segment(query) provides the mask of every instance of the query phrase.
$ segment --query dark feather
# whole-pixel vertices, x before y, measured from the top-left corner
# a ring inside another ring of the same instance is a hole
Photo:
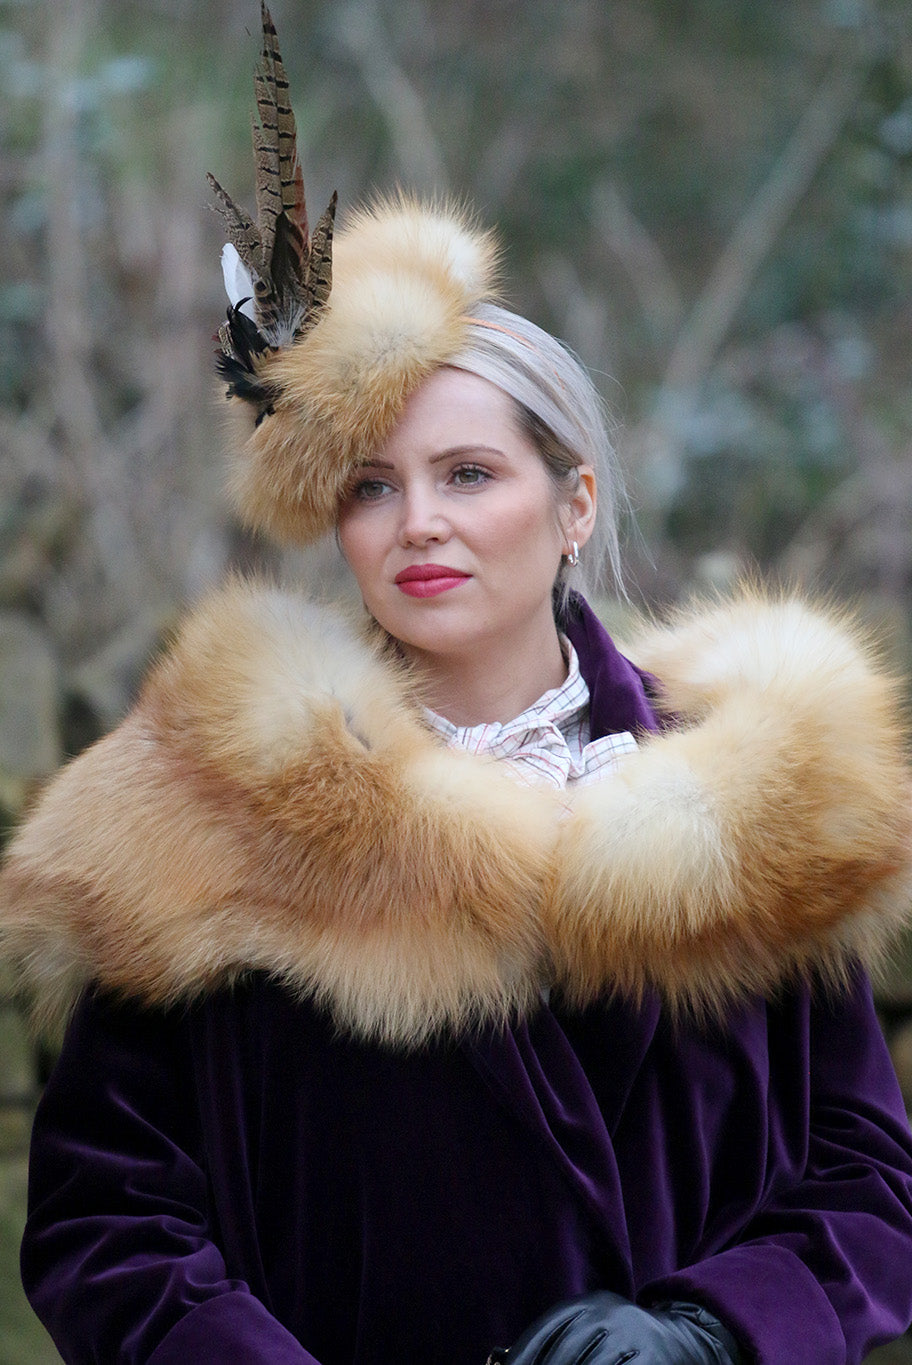
[[[256,422],[272,410],[277,394],[275,387],[260,378],[258,364],[273,349],[251,319],[240,311],[240,306],[248,300],[242,300],[238,307],[229,307],[226,321],[217,332],[220,348],[216,353],[216,370],[227,383],[226,397],[236,396],[254,404],[259,410]]]

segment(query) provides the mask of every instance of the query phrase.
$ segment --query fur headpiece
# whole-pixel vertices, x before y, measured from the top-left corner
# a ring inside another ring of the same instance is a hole
[[[471,307],[492,294],[496,254],[492,235],[477,228],[465,212],[446,204],[423,205],[404,196],[378,202],[356,213],[332,245],[335,196],[310,237],[293,115],[275,30],[263,4],[264,53],[256,77],[258,117],[254,124],[258,219],[257,223],[209,176],[230,235],[222,262],[232,305],[220,333],[219,371],[228,382],[228,396],[243,401],[256,424],[244,437],[231,484],[243,517],[253,526],[284,542],[307,543],[331,529],[352,470],[384,440],[416,386],[461,349],[467,337]]]

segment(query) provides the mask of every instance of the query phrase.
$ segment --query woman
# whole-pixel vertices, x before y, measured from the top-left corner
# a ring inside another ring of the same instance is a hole
[[[60,774],[15,840],[2,881],[4,943],[40,1013],[77,1008],[36,1120],[22,1275],[66,1361],[386,1365],[416,1358],[461,1365],[580,1362],[852,1362],[912,1320],[912,1145],[862,969],[904,915],[911,887],[908,788],[891,688],[844,626],[799,604],[746,596],[643,636],[636,669],[618,653],[567,578],[596,543],[596,491],[605,507],[607,442],[589,381],[554,340],[490,303],[491,243],[453,213],[396,203],[359,216],[339,241],[329,295],[329,217],[308,239],[274,34],[266,14],[260,114],[283,208],[252,223],[221,193],[235,249],[225,273],[238,287],[222,338],[221,372],[252,421],[234,482],[246,516],[272,534],[306,540],[334,528],[370,616],[367,631],[279,589],[233,583],[191,615],[124,724]]]

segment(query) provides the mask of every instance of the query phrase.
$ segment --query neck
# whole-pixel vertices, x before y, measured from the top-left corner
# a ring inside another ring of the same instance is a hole
[[[468,726],[489,722],[505,723],[521,713],[547,691],[560,686],[567,677],[567,669],[556,627],[552,621],[544,639],[537,637],[518,649],[514,640],[494,640],[477,646],[470,652],[447,657],[403,647],[403,652],[415,664],[422,678],[421,697],[423,703],[456,725]]]

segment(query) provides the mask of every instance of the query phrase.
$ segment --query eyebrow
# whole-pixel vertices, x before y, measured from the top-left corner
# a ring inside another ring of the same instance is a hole
[[[489,454],[502,457],[504,452],[498,448],[477,444],[472,444],[461,446],[455,446],[436,453],[430,457],[430,464],[436,464],[451,458],[457,458],[465,456]],[[374,459],[361,462],[359,468],[390,469],[396,468],[392,463]]]

